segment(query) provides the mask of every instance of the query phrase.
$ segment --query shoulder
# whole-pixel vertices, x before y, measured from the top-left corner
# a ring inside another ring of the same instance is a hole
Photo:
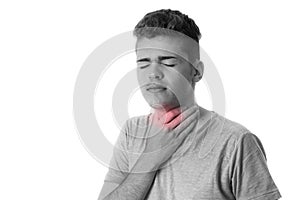
[[[121,133],[126,137],[127,142],[133,143],[134,142],[140,142],[140,139],[146,137],[147,130],[149,122],[149,116],[151,115],[140,115],[142,116],[137,116],[127,119],[123,126]]]
[[[233,145],[234,143],[233,147],[236,151],[237,148],[258,149],[262,149],[263,153],[264,153],[262,145],[258,137],[244,126],[234,121],[225,118],[225,120],[223,132],[223,137],[225,140],[232,141]]]
[[[234,140],[238,140],[242,137],[250,132],[245,126],[235,121],[229,119],[217,114],[218,116],[216,117],[218,121],[223,122],[223,126],[222,133],[223,137],[227,137],[232,139]]]
[[[150,115],[149,113],[149,115],[145,115],[135,116],[128,119],[126,123],[128,123],[130,125],[146,125],[148,121],[148,119]]]
[[[140,115],[142,116],[137,116],[129,118],[126,122],[126,126],[128,130],[132,132],[133,131],[137,129],[145,128],[149,123],[149,116],[151,115]]]
[[[247,128],[243,125],[237,122],[224,117],[218,114],[216,114],[216,116],[212,121],[213,124],[219,124],[215,126],[220,126],[220,137],[224,140],[229,140],[233,142],[237,143],[244,138],[248,138],[254,136],[254,134]]]
[[[212,117],[207,130],[208,130],[203,142],[202,155],[204,156],[213,150],[223,152],[227,158],[231,157],[232,153],[241,146],[249,146],[253,147],[254,146],[262,146],[257,136],[255,135],[243,125],[237,122],[233,121],[218,114],[212,111]]]

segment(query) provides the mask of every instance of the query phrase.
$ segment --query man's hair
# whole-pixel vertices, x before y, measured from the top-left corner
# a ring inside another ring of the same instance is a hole
[[[135,27],[133,34],[138,38],[146,37],[147,38],[152,38],[159,35],[163,35],[174,34],[175,32],[179,32],[185,35],[190,37],[198,43],[201,37],[201,34],[198,27],[194,21],[194,20],[190,18],[186,15],[177,10],[165,9],[161,9],[147,14],[141,19]],[[173,31],[167,31],[171,29]]]

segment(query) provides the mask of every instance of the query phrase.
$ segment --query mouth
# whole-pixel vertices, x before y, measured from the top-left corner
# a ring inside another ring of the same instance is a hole
[[[151,84],[147,84],[146,86],[146,90],[149,92],[154,93],[162,92],[166,90],[167,90],[167,88],[161,85],[152,83]]]

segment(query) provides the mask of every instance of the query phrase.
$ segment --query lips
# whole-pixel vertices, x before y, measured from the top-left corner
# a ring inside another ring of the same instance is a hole
[[[167,88],[162,85],[154,83],[150,83],[152,84],[148,84],[145,86],[146,90],[153,93],[165,91]]]

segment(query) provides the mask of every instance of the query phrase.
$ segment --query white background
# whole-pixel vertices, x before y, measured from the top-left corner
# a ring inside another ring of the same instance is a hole
[[[75,80],[83,62],[98,45],[115,35],[132,29],[135,25],[147,12],[163,8],[178,9],[195,20],[199,27],[203,36],[200,43],[217,67],[225,88],[226,100],[226,117],[244,125],[260,138],[267,153],[269,169],[284,199],[297,199],[300,175],[299,152],[299,117],[300,105],[299,86],[300,64],[299,57],[300,35],[299,21],[300,15],[297,1],[192,1],[181,1],[177,3],[173,1],[106,1],[59,1],[1,1],[0,6],[0,153],[0,199],[6,200],[17,199],[97,199],[107,169],[90,155],[80,142],[73,119],[72,110],[72,98]],[[201,106],[201,99],[197,101]]]

